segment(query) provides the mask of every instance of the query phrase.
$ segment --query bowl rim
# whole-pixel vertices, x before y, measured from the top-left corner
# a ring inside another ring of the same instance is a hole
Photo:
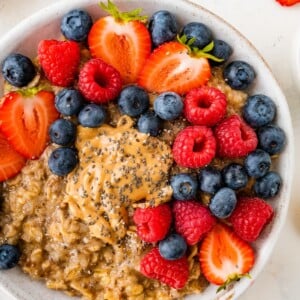
[[[248,46],[258,59],[262,62],[278,89],[280,96],[280,103],[286,111],[285,120],[285,127],[288,140],[286,147],[285,152],[288,157],[288,163],[286,167],[290,173],[290,180],[295,170],[293,162],[295,158],[295,152],[294,137],[291,116],[286,98],[282,90],[269,65],[253,44],[235,27],[218,15],[209,10],[193,0],[177,0],[175,5],[185,5],[192,6],[210,16],[219,22],[224,24],[231,31],[235,32]],[[264,255],[266,258],[258,264],[256,264],[251,271],[252,280],[242,280],[231,287],[225,292],[215,299],[237,299],[254,281],[265,267],[270,258],[286,220],[290,201],[292,185],[292,179],[287,182],[285,182],[285,193],[284,197],[286,200],[281,199],[280,213],[276,215],[267,243],[268,247],[264,249]],[[61,7],[65,13],[69,9],[77,7],[86,7],[90,5],[94,5],[99,1],[91,0],[73,0],[72,2],[64,1],[53,3],[37,11],[33,14],[27,17],[16,25],[0,38],[0,62],[5,55],[12,51],[1,51],[5,46],[1,45],[10,45],[14,37],[20,35],[20,32],[32,29],[32,26],[38,26],[45,25],[47,19],[53,19],[61,13]],[[29,300],[31,295],[28,295],[29,298],[24,298],[15,290],[13,282],[7,282],[3,285],[1,273],[0,275],[0,288],[16,299],[24,299]],[[151,2],[151,0],[137,0],[134,2]],[[116,0],[115,3],[124,2],[124,0]],[[41,22],[41,15],[43,15],[44,20]],[[199,300],[203,299],[200,296]],[[2,91],[1,89],[0,96]]]

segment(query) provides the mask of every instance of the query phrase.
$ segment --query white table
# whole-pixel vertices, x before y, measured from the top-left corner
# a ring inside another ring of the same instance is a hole
[[[235,0],[193,0],[221,16],[235,27],[255,45],[270,66],[279,82],[287,98],[291,111],[296,140],[296,154],[300,149],[300,74],[298,80],[294,69],[296,58],[295,52],[296,46],[296,41],[300,39],[300,4],[288,8],[282,7],[273,0],[253,0],[249,1]],[[299,180],[300,176],[300,159],[295,162],[295,170],[292,196],[287,220],[274,250],[273,254],[264,270],[260,275],[251,288],[247,290],[240,300],[295,300],[300,299],[299,292],[300,262],[300,200],[298,196],[300,192]],[[0,0],[0,37],[21,20],[40,9],[59,0],[32,0],[28,1],[10,0]],[[0,300],[10,300],[8,296],[0,292]],[[298,185],[295,184],[298,179]]]

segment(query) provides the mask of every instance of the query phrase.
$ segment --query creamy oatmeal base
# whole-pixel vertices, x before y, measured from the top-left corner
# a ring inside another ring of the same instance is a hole
[[[33,278],[44,280],[49,288],[62,290],[70,295],[81,296],[85,299],[107,299],[111,300],[126,299],[146,300],[155,299],[182,299],[184,295],[201,292],[208,284],[201,274],[197,254],[197,246],[190,247],[187,253],[190,271],[190,276],[185,288],[178,290],[173,289],[154,280],[150,280],[139,273],[139,265],[141,257],[153,246],[140,240],[137,235],[132,219],[134,208],[141,206],[157,205],[171,200],[172,190],[168,183],[169,173],[175,173],[179,171],[173,164],[170,146],[177,132],[188,124],[183,120],[169,122],[159,139],[136,131],[132,118],[124,116],[119,117],[114,106],[110,105],[111,122],[94,129],[79,126],[76,144],[80,163],[78,167],[66,177],[62,178],[50,173],[46,162],[54,146],[50,145],[38,160],[29,161],[19,175],[3,184],[3,199],[0,221],[1,230],[0,241],[19,245],[22,252],[20,267]],[[226,94],[228,102],[228,114],[239,112],[246,99],[246,93],[234,91],[222,80],[221,68],[214,68],[212,77],[208,85],[217,87]]]

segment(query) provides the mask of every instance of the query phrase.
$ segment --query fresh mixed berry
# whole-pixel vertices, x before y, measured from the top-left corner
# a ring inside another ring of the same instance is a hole
[[[91,103],[86,105],[79,111],[78,116],[78,121],[82,126],[87,127],[93,128],[98,127],[105,122],[105,121],[107,114],[105,109],[103,106],[93,103]]]
[[[152,43],[154,47],[157,47],[162,44],[166,42],[168,42],[174,40],[178,32],[179,28],[177,21],[174,15],[170,12],[166,10],[161,10],[156,12],[150,17],[149,24],[148,26],[151,37]]]
[[[13,53],[6,57],[2,64],[2,68],[1,70],[4,78],[12,85],[18,87],[22,87],[28,85],[32,81],[36,74],[35,66],[29,58],[21,54],[17,53]]]
[[[254,248],[251,243],[258,239],[266,225],[272,221],[274,210],[267,200],[279,194],[283,181],[272,164],[272,159],[283,151],[287,142],[285,132],[276,124],[277,106],[269,96],[262,94],[248,95],[246,101],[232,111],[229,89],[248,91],[260,72],[242,59],[229,61],[234,47],[219,37],[205,24],[197,22],[181,24],[174,13],[166,10],[157,11],[147,20],[138,9],[130,12],[120,12],[112,2],[99,5],[110,15],[94,20],[87,11],[80,9],[71,10],[63,16],[60,28],[65,40],[41,40],[36,50],[37,66],[27,57],[18,53],[11,54],[2,63],[2,72],[4,79],[15,88],[4,95],[0,102],[0,182],[14,177],[22,170],[27,160],[38,159],[50,143],[51,151],[48,160],[48,168],[56,176],[65,177],[80,165],[75,142],[78,129],[93,130],[111,121],[117,116],[126,115],[132,119],[136,130],[150,136],[149,139],[162,139],[172,147],[173,163],[166,183],[172,190],[172,200],[154,207],[152,202],[143,207],[131,206],[128,225],[142,242],[144,254],[140,262],[140,273],[149,278],[157,280],[175,289],[182,289],[188,284],[190,273],[188,258],[192,249],[198,253],[201,272],[209,282],[223,286],[242,277],[250,271],[255,261]],[[16,265],[21,257],[17,246],[5,244],[0,247],[0,269],[7,269]],[[218,69],[225,87],[212,84],[211,78]],[[46,88],[38,82],[31,86],[37,73],[51,88]]]
[[[87,11],[80,9],[75,9],[68,12],[68,13],[64,15],[61,21],[61,25],[60,27],[61,31],[66,38],[66,39],[71,40],[78,42],[82,42],[86,40],[93,23],[92,19],[90,15]]]
[[[137,117],[146,112],[149,108],[149,102],[150,102],[148,93],[141,87],[134,85],[129,85],[122,89],[122,90],[119,95],[117,100],[118,102],[118,106],[121,112],[132,117]]]
[[[85,100],[81,93],[78,90],[74,89],[64,89],[62,90],[56,94],[55,99],[55,106],[58,111],[59,112],[63,115],[66,116],[70,116],[77,115],[83,106],[85,102]]]
[[[77,153],[75,152],[77,151],[72,148],[68,147],[57,147],[51,154],[48,161],[48,165],[51,172],[59,176],[64,176],[71,172],[77,165],[78,161]]]
[[[58,145],[65,146],[71,145],[75,142],[76,136],[76,127],[72,121],[65,119],[59,119],[54,122],[51,125],[49,129],[49,134],[51,142],[52,142]]]

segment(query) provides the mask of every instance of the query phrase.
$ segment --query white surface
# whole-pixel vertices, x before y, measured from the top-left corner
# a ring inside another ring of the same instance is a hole
[[[300,82],[296,82],[299,77],[295,74],[296,55],[295,46],[300,39],[300,5],[288,8],[281,7],[273,0],[255,0],[244,2],[240,0],[197,0],[198,3],[219,15],[233,25],[256,46],[272,69],[281,86],[288,100],[293,119],[296,140],[296,154],[300,147]],[[300,265],[299,251],[300,247],[300,204],[296,196],[300,194],[300,188],[295,183],[300,174],[300,163],[296,160],[293,190],[288,217],[272,256],[264,270],[253,285],[240,299],[245,300],[262,300],[266,299],[279,300],[295,300],[299,298],[298,280]],[[45,0],[18,1],[14,0],[0,0],[0,37],[17,23],[27,16],[55,1]],[[0,299],[11,300],[8,296],[0,293]]]

